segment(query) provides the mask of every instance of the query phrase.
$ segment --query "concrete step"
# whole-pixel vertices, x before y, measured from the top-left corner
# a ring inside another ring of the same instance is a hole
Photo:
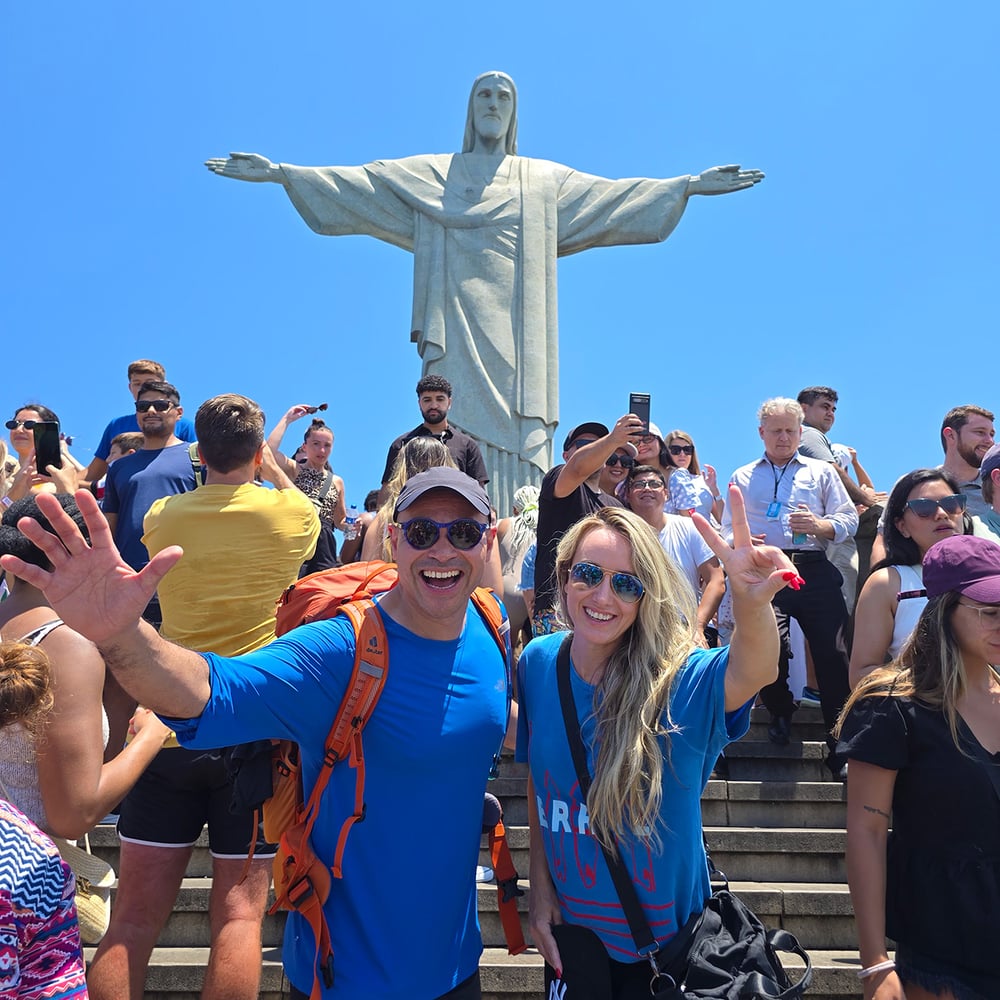
[[[510,956],[504,948],[485,948],[480,963],[483,1000],[534,1000],[543,995],[543,961],[534,949],[517,956]],[[159,948],[154,951],[143,1000],[198,1000],[208,956],[208,948]],[[815,950],[810,953],[813,969],[813,982],[808,994],[810,1000],[843,1000],[862,997],[856,974],[860,967],[856,951],[840,950]],[[270,949],[265,956],[259,1000],[287,1000],[290,989],[281,969],[279,951]],[[782,956],[785,967],[794,982],[798,981],[803,965],[796,956]],[[88,962],[92,957],[94,949],[86,947],[85,952]]]
[[[846,883],[845,847],[847,833],[842,829],[823,829],[793,828],[771,830],[749,827],[708,827],[705,833],[711,856],[717,867],[732,881],[801,882],[813,884]]]
[[[503,949],[485,949],[480,964],[483,1000],[534,1000],[543,995],[544,976],[542,958],[533,950],[518,956],[509,956]],[[857,951],[830,950],[812,952],[813,980],[807,995],[811,1000],[844,1000],[863,996],[856,973],[860,968]],[[783,963],[793,982],[797,982],[804,967],[796,956],[782,956]]]
[[[824,762],[828,752],[826,745],[823,741],[792,742],[784,747],[775,745],[766,740],[754,740],[747,738],[727,747],[726,754],[730,781],[781,781],[814,782],[832,780],[830,772]]]
[[[842,783],[831,781],[808,782],[782,781],[711,781],[702,797],[703,823],[707,826],[729,826],[775,828],[844,828],[846,821],[846,788]]]
[[[207,947],[157,947],[152,954],[147,976],[143,1000],[198,1000],[210,951]],[[259,1000],[287,1000],[290,994],[288,982],[284,975],[281,963],[280,948],[270,948],[264,950]],[[96,948],[84,947],[84,953],[87,964],[91,961]]]

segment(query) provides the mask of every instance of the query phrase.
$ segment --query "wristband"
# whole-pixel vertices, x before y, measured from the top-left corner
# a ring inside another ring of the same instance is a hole
[[[896,965],[892,958],[863,969],[857,973],[858,978],[862,980],[866,979],[880,972],[892,970],[896,969]]]
[[[722,495],[718,495],[713,497],[713,501],[723,501],[723,498],[724,499]]]

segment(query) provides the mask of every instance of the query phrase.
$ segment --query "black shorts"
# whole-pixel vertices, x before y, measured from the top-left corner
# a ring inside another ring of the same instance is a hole
[[[221,859],[245,859],[252,839],[255,843],[254,857],[267,858],[275,856],[275,846],[264,841],[261,824],[254,831],[252,811],[245,811],[235,814],[231,812],[232,786],[224,750],[192,750],[171,746],[160,751],[121,804],[118,831],[120,840],[150,846],[178,848],[193,846],[207,823],[211,855]]]

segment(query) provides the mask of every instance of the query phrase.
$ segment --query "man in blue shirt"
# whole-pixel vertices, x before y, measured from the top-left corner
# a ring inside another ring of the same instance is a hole
[[[183,413],[178,390],[168,382],[148,381],[140,388],[135,405],[137,422],[143,436],[143,445],[138,451],[115,462],[108,473],[102,507],[122,556],[133,569],[140,570],[150,559],[142,541],[144,516],[156,500],[195,489],[198,482],[188,445],[175,435],[175,428]],[[162,621],[158,600],[153,596],[145,613],[146,620],[158,628]]]
[[[494,540],[488,496],[479,484],[455,469],[436,468],[412,477],[399,496],[388,534],[400,581],[377,602],[385,624],[391,667],[379,704],[365,730],[367,819],[352,832],[344,856],[344,878],[335,880],[325,906],[335,955],[335,978],[322,997],[388,1000],[404,996],[474,1000],[480,996],[478,964],[482,948],[473,879],[481,834],[484,785],[506,726],[508,672],[491,634],[468,600],[489,562]],[[122,561],[91,494],[81,491],[76,498],[88,521],[92,542],[88,545],[52,497],[38,500],[59,536],[23,528],[56,564],[52,574],[5,555],[3,567],[45,590],[61,618],[95,642],[121,683],[145,704],[168,716],[183,745],[205,747],[270,737],[294,739],[300,746],[305,787],[314,783],[328,729],[342,697],[354,658],[354,629],[340,617],[304,625],[258,651],[230,659],[173,646],[140,620],[140,613],[162,577],[183,554],[176,546],[161,550],[139,574]],[[353,810],[354,777],[349,768],[336,768],[324,795],[312,843],[318,856],[330,861],[342,819]],[[314,946],[309,928],[297,914],[288,916],[283,961],[296,998],[308,997],[314,981]],[[399,906],[398,883],[386,873],[411,871],[413,859],[419,857],[418,908]]]
[[[131,412],[115,418],[109,422],[94,453],[94,457],[81,478],[81,486],[87,486],[92,483],[97,483],[106,473],[110,464],[108,460],[111,450],[111,444],[116,435],[137,431],[136,414]],[[165,369],[158,362],[147,359],[140,359],[128,364],[128,386],[133,399],[138,398],[139,391],[146,382],[155,381],[165,381],[166,377]],[[194,425],[188,418],[182,418],[177,422],[175,433],[179,439],[190,443],[196,440]]]

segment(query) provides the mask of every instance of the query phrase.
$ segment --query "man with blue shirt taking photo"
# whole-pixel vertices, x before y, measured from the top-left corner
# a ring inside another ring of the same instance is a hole
[[[480,996],[478,965],[482,948],[473,878],[480,844],[484,786],[506,726],[508,674],[489,628],[470,603],[495,544],[488,497],[480,485],[455,469],[437,468],[413,477],[402,490],[388,532],[400,582],[378,599],[392,664],[378,705],[364,732],[367,814],[348,842],[343,879],[335,879],[325,905],[335,957],[333,987],[322,988],[322,997],[385,1000],[402,996],[474,1000]],[[160,551],[139,574],[122,562],[92,495],[76,494],[91,534],[89,546],[52,496],[39,499],[58,536],[21,526],[54,562],[51,573],[4,556],[3,567],[42,588],[63,620],[92,639],[126,690],[167,718],[184,746],[210,747],[267,738],[287,738],[300,744],[305,787],[315,782],[326,737],[354,665],[354,628],[343,616],[306,624],[252,654],[231,658],[193,652],[164,640],[139,616],[158,583],[183,554],[177,546]],[[330,863],[342,821],[353,809],[355,777],[350,768],[334,768],[311,840],[317,856]],[[306,924],[293,912],[286,927],[283,961],[296,998],[308,997],[313,988],[315,948]],[[383,873],[405,869],[419,856],[422,872],[433,872],[433,884],[421,888],[420,919],[399,904],[397,885]]]

